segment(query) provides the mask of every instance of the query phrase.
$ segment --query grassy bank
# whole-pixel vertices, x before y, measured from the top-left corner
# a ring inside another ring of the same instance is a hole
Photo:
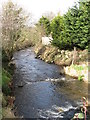
[[[12,111],[11,113],[12,106],[13,108],[13,103],[14,99],[13,92],[11,88],[12,86],[11,87],[12,79],[11,81],[12,77],[12,74],[3,68],[2,73],[2,117],[5,118],[14,118],[14,115]]]
[[[2,117],[5,118],[14,118],[14,115],[12,111],[11,113],[11,111],[13,104],[14,103],[10,103],[14,100],[13,92],[11,88],[11,82],[12,84],[11,78],[12,80],[12,74],[11,73],[7,71],[3,68],[2,73],[2,90],[3,94],[2,99]]]
[[[72,77],[76,78],[80,81],[81,81],[85,80],[83,81],[88,82],[88,65],[87,64],[83,64],[81,65],[73,65],[65,67],[64,68],[65,74],[67,74]]]
[[[11,92],[9,85],[9,84],[11,81],[11,74],[8,72],[3,68],[2,73],[2,91],[5,95],[9,95]]]
[[[59,71],[63,74],[66,74],[75,78],[76,78],[81,81],[81,80],[85,80],[83,81],[88,82],[88,62],[87,64],[88,58],[88,50],[84,49],[86,50],[80,51],[82,50],[78,50],[76,51],[76,55],[75,59],[73,58],[74,50],[71,51],[67,50],[61,50],[56,47],[55,47],[51,45],[43,46],[45,45],[40,44],[35,47],[36,58],[42,59],[43,60],[48,63],[53,63],[60,66],[61,67],[61,71]]]
[[[13,95],[13,91],[12,88],[13,90],[12,83],[12,78],[14,70],[14,65],[9,63],[11,62],[9,61],[7,56],[3,50],[2,55],[2,82],[0,83],[2,86],[2,117],[5,118],[14,118],[14,115],[12,111],[11,110],[13,106],[14,97]]]

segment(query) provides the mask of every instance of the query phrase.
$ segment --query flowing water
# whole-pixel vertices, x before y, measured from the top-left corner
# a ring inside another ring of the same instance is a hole
[[[82,104],[81,99],[83,96],[87,97],[88,92],[88,88],[86,83],[67,77],[60,75],[60,67],[56,65],[52,64],[45,63],[45,62],[38,59],[35,59],[35,54],[31,48],[29,49],[27,49],[19,51],[14,54],[14,60],[16,64],[16,68],[14,76],[15,98],[16,97],[15,103],[16,109],[16,115],[20,116],[24,118],[63,118],[67,120],[72,118],[74,114],[77,107],[78,106]]]

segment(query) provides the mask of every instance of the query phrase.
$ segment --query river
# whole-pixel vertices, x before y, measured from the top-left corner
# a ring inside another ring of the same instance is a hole
[[[13,80],[15,89],[15,103],[14,103],[16,111],[15,114],[20,117],[27,118],[63,118],[67,120],[72,118],[76,110],[77,106],[81,105],[82,103],[81,99],[83,96],[87,97],[88,93],[88,88],[86,83],[73,79],[69,77],[66,77],[62,75],[60,75],[60,67],[56,65],[52,64],[45,63],[44,61],[40,60],[35,58],[35,53],[34,53],[32,48],[27,48],[29,49],[22,50],[15,53],[14,52],[14,57],[16,65],[15,73],[14,76]]]

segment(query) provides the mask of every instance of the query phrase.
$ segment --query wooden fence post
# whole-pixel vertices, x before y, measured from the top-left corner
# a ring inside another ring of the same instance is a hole
[[[76,47],[74,47],[73,56],[72,60],[72,64],[75,64],[76,63],[77,53]]]

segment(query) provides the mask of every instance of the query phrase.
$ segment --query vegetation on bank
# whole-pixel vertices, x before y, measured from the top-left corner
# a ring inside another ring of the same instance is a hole
[[[49,20],[47,17],[43,16],[40,19],[38,24],[43,28],[43,36],[52,36],[53,40],[51,42],[52,45],[46,46],[39,45],[36,46],[35,51],[37,55],[36,57],[37,57],[49,63],[54,63],[61,66],[66,66],[62,71],[62,72],[71,75],[69,76],[73,76],[76,78],[81,81],[82,80],[88,81],[88,53],[89,35],[89,28],[90,14],[89,16],[90,11],[89,7],[90,5],[90,1],[82,1],[80,0],[76,5],[69,9],[67,13],[62,16],[58,13],[59,14],[52,19],[53,20]]]
[[[14,115],[12,111],[11,113],[12,105],[10,103],[10,99],[13,98],[15,97],[12,96],[12,92],[9,85],[11,82],[11,76],[9,72],[8,74],[8,71],[3,70],[2,73],[3,71],[2,78],[2,93],[3,91],[2,100],[2,116],[3,118],[7,118],[11,117],[14,118]],[[14,99],[12,99],[12,100],[13,100]]]
[[[20,43],[17,41],[20,41],[20,38],[23,37],[22,40],[22,42],[25,37],[26,36],[22,35],[24,30],[25,30],[25,23],[28,17],[28,16],[25,15],[23,9],[19,7],[15,4],[14,4],[10,1],[8,1],[2,8],[2,18],[0,20],[1,20],[2,28],[2,37],[1,35],[2,39],[2,116],[3,118],[7,118],[11,117],[14,118],[14,114],[11,111],[13,104],[14,99],[12,87],[12,79],[15,65],[11,64],[10,63],[11,60],[13,56],[13,54],[16,49],[15,47],[17,46],[17,42]],[[24,44],[26,45],[25,42]],[[26,34],[26,31],[25,32]]]
[[[3,49],[2,56],[2,61],[3,59],[2,64],[2,117],[5,118],[9,118],[10,117],[14,118],[14,115],[11,111],[11,110],[13,103],[11,105],[11,98],[12,100],[13,102],[14,100],[14,98],[12,88],[13,88],[12,83],[12,78],[14,70],[14,66],[13,65],[11,66],[9,65],[9,61],[10,62],[8,57],[5,53]]]
[[[7,72],[4,68],[2,71],[2,92],[6,95],[10,95],[11,91],[9,87],[9,83],[11,82],[11,76],[9,72]]]
[[[15,5],[12,1],[8,1],[7,3],[3,5],[2,10],[2,16],[1,20],[2,28],[2,52],[4,49],[4,51],[10,61],[12,57],[14,52],[21,49],[25,49],[23,48],[34,46],[39,40],[40,42],[41,37],[41,33],[39,33],[43,30],[37,25],[37,27],[32,27],[27,25],[28,21],[30,22],[31,18],[31,14],[29,15],[24,11],[22,7],[19,7],[16,3]]]
[[[51,34],[53,38],[52,45],[56,46],[60,49],[68,50],[72,50],[74,47],[84,50],[82,49],[86,49],[88,48],[89,34],[89,25],[90,17],[89,12],[90,14],[90,7],[89,9],[90,3],[90,1],[85,1],[85,2],[80,0],[78,4],[79,5],[76,5],[68,10],[68,12],[62,16],[59,14],[53,19],[51,20],[53,21],[49,21],[47,18],[46,19],[43,15],[39,22],[42,27],[43,25],[46,32],[46,35],[49,35],[51,32]]]
[[[3,39],[2,44],[2,48],[5,52],[7,55],[10,61],[11,57],[12,58],[14,50],[15,43],[20,40],[22,31],[25,27],[25,23],[27,19],[28,16],[24,14],[24,13],[23,9],[19,7],[15,4],[14,4],[10,1],[8,1],[2,8],[2,17],[1,21],[2,27],[2,41]]]
[[[10,64],[14,52],[28,47],[34,46],[37,42],[41,40],[41,36],[40,31],[42,31],[42,30],[37,24],[37,27],[31,27],[27,25],[28,19],[29,19],[30,21],[31,17],[30,15],[30,20],[28,14],[20,7],[16,4],[15,4],[10,0],[8,2],[3,5],[2,10],[2,18],[0,20],[2,21],[0,21],[2,25],[2,37],[1,35],[2,41],[2,93],[2,101],[3,113],[3,117],[9,118],[10,117],[14,117],[14,116],[11,111],[11,107],[13,106],[13,102],[11,105],[10,101],[14,101],[14,98],[12,88],[12,82],[13,72],[15,68],[15,65],[11,63]],[[7,113],[9,113],[9,114],[7,117]]]
[[[1,21],[2,27],[2,66],[2,80],[3,100],[3,110],[5,114],[3,115],[4,117],[7,115],[7,111],[11,109],[7,108],[6,110],[6,108],[9,104],[8,102],[12,93],[10,86],[14,68],[14,66],[11,67],[9,64],[13,56],[14,51],[22,49],[28,47],[36,45],[35,50],[37,57],[49,63],[54,63],[61,66],[67,66],[71,65],[73,56],[73,48],[76,47],[77,49],[77,56],[75,61],[74,62],[74,63],[78,65],[74,65],[69,67],[76,69],[77,72],[82,71],[83,69],[87,70],[87,57],[88,52],[87,47],[88,49],[89,31],[89,23],[90,19],[89,15],[90,11],[89,7],[90,5],[90,1],[84,2],[79,1],[79,6],[75,5],[72,9],[71,7],[66,14],[62,16],[59,14],[51,20],[50,20],[46,17],[43,16],[35,26],[36,27],[31,27],[26,24],[28,20],[29,17],[22,8],[10,1],[9,1],[3,6],[2,13],[2,17]],[[53,38],[52,45],[46,46],[42,46],[41,43],[41,37],[45,35],[47,36],[52,35]],[[83,76],[84,75],[79,73],[78,79],[80,80],[84,78]],[[83,67],[82,68],[82,63],[85,63],[85,67]],[[78,66],[79,63],[81,66]]]
[[[69,9],[67,13],[62,16],[58,13],[58,15],[54,17],[50,20],[47,16],[42,16],[37,24],[35,24],[35,27],[31,27],[27,25],[28,19],[30,20],[31,18],[31,16],[26,15],[25,11],[20,7],[19,7],[15,4],[14,4],[10,1],[5,5],[3,6],[2,15],[3,16],[2,21],[2,34],[3,44],[3,48],[9,57],[10,58],[11,58],[14,51],[17,50],[24,49],[22,48],[33,46],[37,44],[38,42],[42,42],[41,41],[42,36],[49,36],[51,35],[53,39],[51,43],[55,46],[59,48],[61,50],[73,50],[74,48],[75,47],[81,50],[87,49],[88,48],[89,34],[89,23],[90,19],[89,14],[90,10],[89,7],[90,3],[89,1],[83,2],[84,1],[79,1],[78,5],[76,5]]]
[[[88,51],[87,49],[82,51],[83,50],[78,50],[76,54],[76,58],[73,58],[74,50],[71,51],[67,50],[61,50],[56,47],[52,46],[53,45],[44,46],[39,44],[39,46],[38,44],[35,48],[36,58],[37,58],[41,59],[48,63],[53,63],[59,65],[61,68],[60,73],[62,74],[66,74],[73,77],[74,78],[76,78],[81,81],[84,80],[86,82],[88,82]]]
[[[77,65],[73,65],[65,67],[64,68],[65,74],[67,74],[74,78],[76,78],[80,81],[84,81],[83,80],[88,83],[88,64],[87,63],[85,64]]]

